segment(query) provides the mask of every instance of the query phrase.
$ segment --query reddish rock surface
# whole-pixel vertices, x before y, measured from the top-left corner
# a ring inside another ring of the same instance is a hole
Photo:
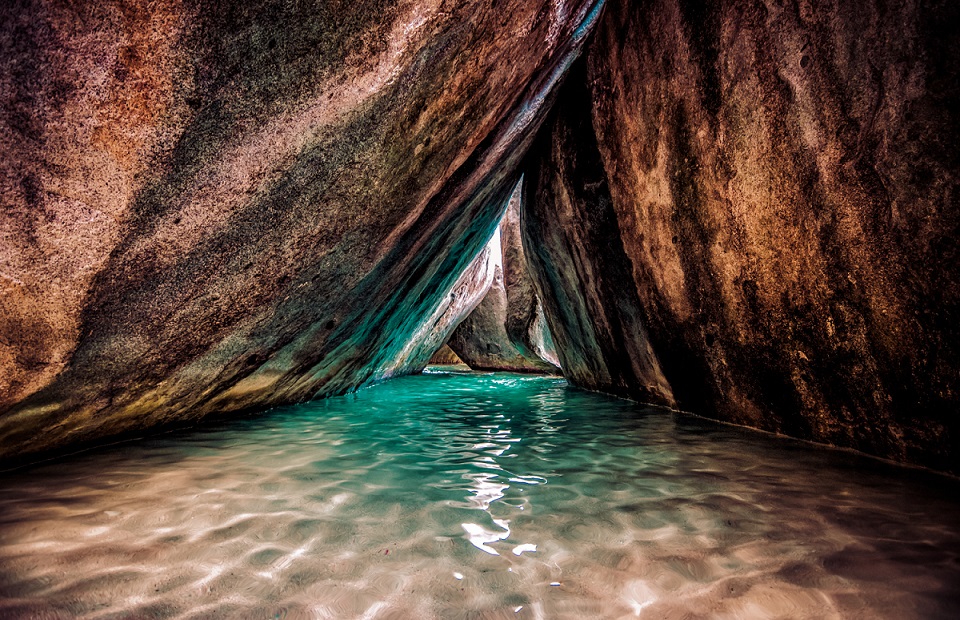
[[[631,393],[630,378],[611,378],[609,357],[630,346],[621,322],[636,326],[633,344],[651,349],[680,407],[724,420],[955,472],[960,471],[960,286],[958,179],[960,175],[960,45],[951,25],[960,23],[957,4],[938,2],[696,2],[612,0],[596,32],[583,74],[572,78],[531,162],[534,173],[529,238],[537,246],[548,318],[560,349],[576,352],[574,365],[561,356],[571,380],[588,387]],[[635,384],[648,385],[653,364],[634,366]],[[583,346],[598,330],[615,349]]]
[[[405,368],[397,365],[411,339],[490,236],[516,178],[515,171],[556,84],[585,38],[599,8],[587,0],[562,4],[533,0],[448,4],[432,0],[303,4],[276,1],[207,3],[173,1],[72,3],[37,0],[0,6],[0,324],[0,459],[18,457],[169,423],[180,425],[207,415],[337,393]]]

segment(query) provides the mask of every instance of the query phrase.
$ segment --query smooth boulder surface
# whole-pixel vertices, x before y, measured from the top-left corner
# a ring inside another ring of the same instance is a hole
[[[523,249],[521,222],[521,210],[523,198],[522,178],[513,194],[500,226],[504,276],[504,287],[507,299],[507,309],[504,325],[507,333],[511,339],[526,356],[547,362],[551,367],[550,372],[559,371],[559,358],[546,321],[541,301],[530,273],[528,260]]]
[[[583,87],[585,72],[582,62],[575,67],[560,93],[550,121],[534,144],[525,173],[525,196],[522,219],[523,241],[531,274],[534,278],[565,377],[576,385],[667,406],[676,404],[671,390],[644,327],[642,302],[631,285],[630,261],[619,238],[617,218],[610,200],[603,169],[595,148],[590,120],[590,101]]]
[[[463,361],[445,343],[444,345],[433,354],[427,364],[434,365],[464,365]]]
[[[486,295],[473,311],[463,319],[452,333],[447,343],[462,361],[474,369],[559,374],[557,357],[527,265],[521,244],[520,225],[520,207],[522,188],[519,182],[512,195],[505,215],[499,226],[498,242],[495,249],[498,253],[493,281]]]
[[[0,459],[21,458],[166,424],[183,425],[212,413],[281,404],[349,390],[367,381],[410,370],[400,362],[411,341],[490,236],[517,179],[516,169],[558,83],[598,16],[600,5],[587,0],[558,4],[542,1],[466,2],[452,6],[433,0],[340,3],[121,1],[73,4],[37,0],[0,6],[0,196],[5,207],[0,215]]]
[[[960,41],[955,34],[960,8],[953,3],[798,2],[611,0],[589,49],[584,72],[569,79],[559,106],[530,160],[529,214],[525,234],[536,247],[547,315],[563,359],[565,333],[589,334],[601,324],[607,341],[619,338],[618,320],[640,325],[633,343],[650,348],[679,407],[723,420],[960,473],[960,204]],[[563,369],[577,384],[597,389],[630,393],[609,376],[606,350],[592,346],[583,361]],[[649,385],[653,363],[634,367],[637,385]],[[597,286],[595,279],[617,278],[619,287]],[[586,320],[600,307],[600,320]]]

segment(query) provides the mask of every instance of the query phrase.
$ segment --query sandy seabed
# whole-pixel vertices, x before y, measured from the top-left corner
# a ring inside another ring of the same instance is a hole
[[[436,371],[420,376],[397,379],[342,397],[274,410],[259,416],[108,448],[0,477],[0,618],[658,618],[890,618],[960,618],[960,484],[951,479],[572,389],[559,379]]]

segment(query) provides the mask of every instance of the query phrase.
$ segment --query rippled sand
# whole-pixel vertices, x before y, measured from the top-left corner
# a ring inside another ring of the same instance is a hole
[[[110,448],[0,477],[0,618],[809,618],[960,618],[960,486],[953,480],[569,389],[561,379],[436,373],[390,381],[349,396],[296,406],[202,430]]]

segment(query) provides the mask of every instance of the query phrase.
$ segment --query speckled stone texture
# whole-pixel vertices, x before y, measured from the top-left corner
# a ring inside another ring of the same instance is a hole
[[[520,223],[520,209],[522,186],[519,182],[511,197],[504,217],[499,226],[499,242],[494,250],[500,253],[496,262],[493,280],[486,295],[476,308],[460,322],[449,338],[448,344],[460,359],[473,369],[558,374],[558,358],[528,268],[521,242]]]
[[[574,328],[586,302],[632,320],[637,307],[652,349],[680,407],[715,418],[960,473],[960,282],[958,180],[960,176],[960,41],[955,32],[960,4],[945,2],[699,2],[612,0],[588,53],[586,74],[572,79],[560,100],[581,102],[560,107],[530,164],[541,173],[532,233],[542,245],[540,279],[554,293],[550,324],[562,352],[565,347],[554,323]],[[627,270],[615,291],[605,292],[576,274],[610,274],[610,258],[578,249],[599,237],[624,261],[616,265]],[[569,376],[583,386],[610,389],[603,368]]]
[[[339,392],[407,368],[397,366],[411,339],[490,236],[517,177],[515,171],[561,77],[598,16],[599,6],[587,0],[558,4],[544,0],[448,2],[428,0],[297,3],[108,0],[81,4],[39,0],[0,5],[0,327],[0,459],[12,459],[165,424],[183,425],[208,414],[296,401]]]

